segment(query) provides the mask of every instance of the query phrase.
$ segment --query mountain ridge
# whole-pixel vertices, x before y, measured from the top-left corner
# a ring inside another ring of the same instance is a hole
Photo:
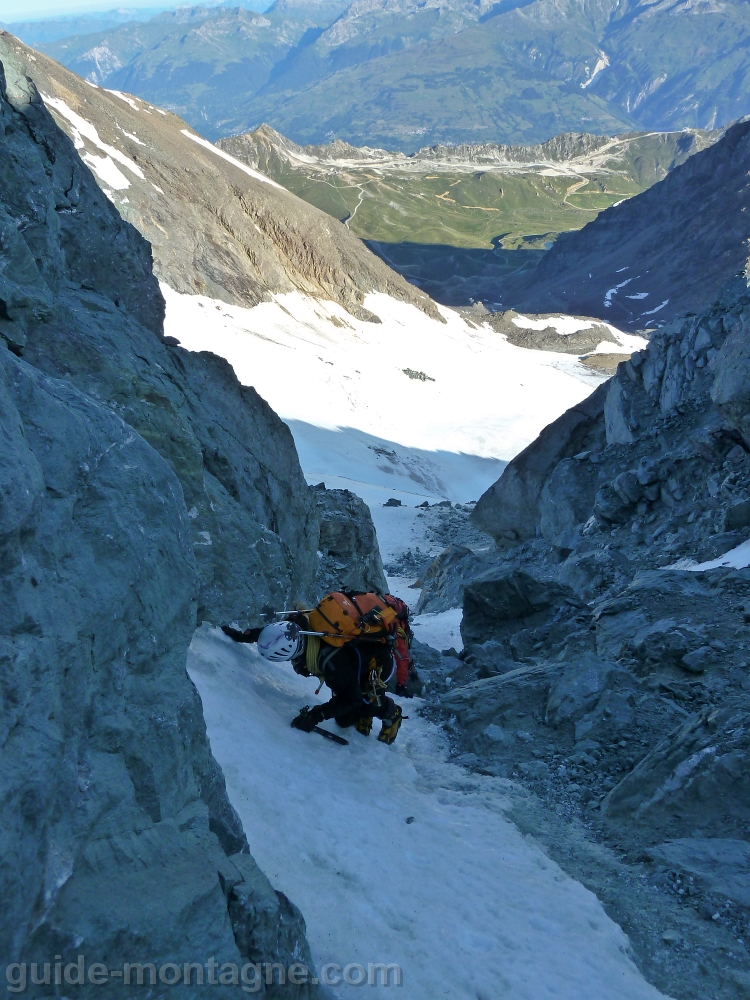
[[[421,141],[539,143],[556,133],[581,129],[604,135],[629,130],[721,126],[750,112],[750,84],[746,84],[746,48],[750,35],[750,12],[741,0],[725,0],[721,5],[671,0],[648,4],[643,0],[531,0],[527,3],[475,3],[470,0],[436,0],[425,5],[411,0],[374,4],[357,1],[351,4],[276,3],[260,16],[224,9],[179,16],[195,22],[186,34],[173,15],[146,24],[44,45],[44,50],[93,82],[134,93],[177,112],[212,139],[249,131],[264,120],[299,143],[318,143],[335,136],[357,145],[388,145],[409,152]],[[211,55],[202,43],[210,39]]]
[[[503,288],[503,302],[514,308],[538,311],[557,309],[605,317],[632,329],[664,324],[686,313],[695,313],[714,300],[726,283],[745,268],[748,257],[750,194],[750,120],[734,124],[716,144],[696,154],[665,177],[657,186],[605,211],[580,231],[563,234],[534,270],[508,279]]]
[[[389,269],[342,225],[207,142],[176,117],[129,95],[93,87],[44,55],[38,55],[8,34],[0,34],[0,47],[37,84],[56,120],[72,139],[103,190],[125,218],[144,234],[153,247],[157,275],[178,291],[209,294],[215,298],[247,306],[270,300],[272,295],[296,290],[340,303],[355,315],[376,321],[361,303],[368,292],[385,291],[436,316],[432,301]]]

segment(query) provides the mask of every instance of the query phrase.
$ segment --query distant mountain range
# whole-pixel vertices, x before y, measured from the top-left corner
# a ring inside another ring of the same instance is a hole
[[[27,44],[35,47],[75,36],[106,32],[133,22],[144,22],[165,11],[174,9],[178,4],[156,4],[151,7],[120,7],[105,11],[90,11],[85,13],[27,20],[16,20],[6,23],[0,21],[0,29],[5,30],[22,39]],[[253,10],[263,10],[269,5],[262,0],[245,0],[240,4],[233,2],[232,7],[240,6]],[[227,0],[204,0],[204,8],[214,8],[226,5]]]
[[[319,143],[337,137],[350,142],[410,151],[427,144],[466,142],[536,143],[567,130],[607,134],[646,129],[714,128],[750,114],[750,4],[745,0],[355,0],[350,4],[336,0],[279,0],[261,16],[243,9],[196,7],[163,13],[144,24],[131,24],[38,46],[92,82],[133,93],[177,112],[211,139],[250,131],[264,121],[299,143]]]

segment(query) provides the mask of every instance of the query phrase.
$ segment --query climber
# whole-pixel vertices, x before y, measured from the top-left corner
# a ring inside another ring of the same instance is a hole
[[[327,703],[304,709],[292,722],[293,727],[309,732],[323,721],[333,718],[343,728],[354,726],[361,735],[369,736],[374,718],[382,720],[378,741],[390,744],[395,740],[403,718],[401,709],[384,691],[394,672],[393,651],[396,616],[383,599],[373,595],[346,595],[334,594],[325,599],[311,612],[293,612],[286,615],[287,620],[243,632],[226,626],[221,629],[236,642],[257,642],[259,655],[272,662],[291,661],[294,671],[303,676],[314,676],[331,689],[333,695]],[[373,598],[377,608],[369,610],[364,617],[371,624],[360,634],[345,638],[336,631],[310,630],[310,618],[329,600],[329,615],[333,597],[354,601]],[[377,618],[380,624],[372,624]]]

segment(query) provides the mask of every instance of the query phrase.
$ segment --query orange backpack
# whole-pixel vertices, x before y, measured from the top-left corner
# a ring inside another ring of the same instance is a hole
[[[322,599],[314,609],[308,613],[308,619],[311,630],[322,634],[323,641],[337,648],[354,639],[364,638],[385,643],[387,639],[395,630],[397,614],[379,595],[372,593],[347,594],[340,592],[333,592]]]

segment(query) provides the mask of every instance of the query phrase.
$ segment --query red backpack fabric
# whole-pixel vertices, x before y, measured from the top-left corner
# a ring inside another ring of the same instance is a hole
[[[403,600],[387,593],[383,599],[396,613],[398,627],[396,633],[394,656],[396,667],[396,682],[398,686],[406,686],[408,679],[408,669],[411,658],[409,650],[413,634],[409,624],[409,608]]]

